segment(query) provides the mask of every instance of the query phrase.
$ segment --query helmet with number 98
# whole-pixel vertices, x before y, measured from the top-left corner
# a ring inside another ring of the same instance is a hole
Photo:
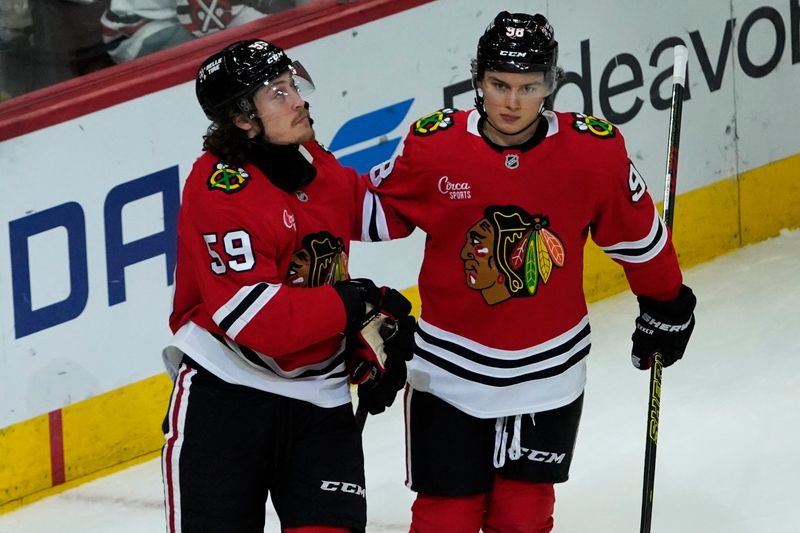
[[[287,71],[292,73],[293,81],[301,93],[306,94],[314,89],[312,80],[300,63],[291,61],[282,48],[262,40],[246,40],[236,42],[207,58],[200,67],[196,76],[196,92],[198,100],[207,117],[213,121],[225,120],[231,112],[240,112],[252,117],[254,109],[252,96],[261,86],[269,86],[271,81]]]
[[[558,54],[558,43],[554,38],[554,30],[546,18],[540,14],[531,15],[522,13],[512,14],[504,10],[498,14],[479,39],[476,58],[472,63],[473,83],[477,90],[477,81],[483,79],[485,71],[514,72],[522,73],[531,72],[544,72],[547,89],[551,94],[554,90],[561,71],[557,66]],[[478,98],[483,99],[479,93]]]

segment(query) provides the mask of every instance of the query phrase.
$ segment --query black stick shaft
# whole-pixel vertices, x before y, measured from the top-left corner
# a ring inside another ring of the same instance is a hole
[[[650,533],[653,507],[656,458],[663,368],[662,354],[655,352],[650,373],[644,471],[640,533]],[[677,180],[679,146],[686,64],[688,53],[685,47],[675,47],[675,65],[670,117],[663,211],[663,218],[671,233],[673,222]]]
[[[670,128],[668,142],[667,166],[665,176],[665,193],[663,209],[663,218],[668,227],[672,229],[674,214],[674,209],[677,180],[677,173],[679,150],[681,121],[684,89],[682,85],[675,84],[673,87],[670,118]]]
[[[368,417],[368,411],[366,407],[360,404],[359,404],[356,410],[355,417],[357,425],[360,431],[364,432],[363,431],[367,417]]]

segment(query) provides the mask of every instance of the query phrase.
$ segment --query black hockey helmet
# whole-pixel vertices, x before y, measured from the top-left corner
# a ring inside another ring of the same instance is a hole
[[[478,84],[487,70],[502,72],[544,72],[543,92],[547,96],[552,94],[563,71],[558,67],[558,43],[554,38],[554,30],[546,18],[540,14],[531,15],[523,13],[512,14],[504,10],[498,14],[479,39],[476,58],[471,62],[472,80],[476,95],[474,104],[482,116],[486,117],[483,92]]]
[[[292,72],[295,84],[305,93],[313,89],[313,83],[307,73],[298,62],[292,62],[283,49],[271,43],[261,40],[244,40],[235,42],[207,58],[200,67],[196,76],[196,92],[198,100],[207,117],[214,121],[224,119],[229,109],[234,108],[248,115],[253,111],[252,96],[256,90],[288,70]]]
[[[558,43],[554,38],[554,30],[546,18],[540,14],[511,13],[504,11],[498,14],[479,39],[476,59],[473,66],[474,74],[480,80],[485,70],[508,72],[550,71],[557,69],[558,51]]]

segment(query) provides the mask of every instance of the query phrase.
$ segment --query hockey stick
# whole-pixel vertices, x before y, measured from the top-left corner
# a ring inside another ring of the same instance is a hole
[[[677,178],[677,171],[683,96],[688,58],[688,51],[685,46],[679,45],[674,48],[674,59],[673,82],[670,118],[663,212],[663,217],[667,227],[671,230],[673,220]],[[663,363],[661,353],[655,352],[650,374],[648,406],[649,415],[647,422],[641,521],[639,533],[650,533],[651,525],[656,456]]]
[[[363,432],[366,420],[368,416],[368,411],[366,407],[360,404],[359,404],[356,410],[355,414],[355,418],[359,431]]]

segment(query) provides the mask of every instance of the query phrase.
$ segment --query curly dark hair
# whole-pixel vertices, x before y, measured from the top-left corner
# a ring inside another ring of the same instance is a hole
[[[245,131],[234,124],[232,119],[234,114],[230,112],[229,119],[224,123],[215,120],[208,128],[206,133],[203,137],[203,149],[212,153],[231,165],[244,166],[248,159],[247,154],[247,146],[251,143]]]

